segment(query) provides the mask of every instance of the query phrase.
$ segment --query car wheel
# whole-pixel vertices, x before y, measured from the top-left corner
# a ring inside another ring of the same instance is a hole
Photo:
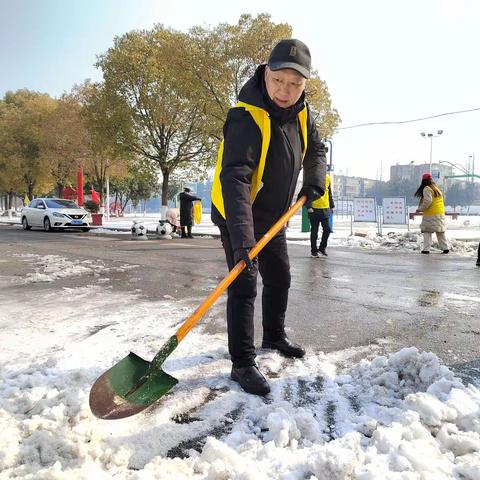
[[[90,230],[90,228],[86,227],[82,228],[82,231],[85,232],[89,232]]]
[[[32,228],[28,223],[27,219],[24,215],[24,217],[22,217],[22,226],[24,230],[30,230]]]
[[[52,229],[50,221],[48,217],[45,217],[44,220],[43,224],[44,228],[44,231],[48,232],[52,231]]]

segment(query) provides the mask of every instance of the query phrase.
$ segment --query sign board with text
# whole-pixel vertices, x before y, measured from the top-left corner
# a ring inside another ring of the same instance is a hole
[[[406,201],[405,197],[383,197],[383,224],[407,224],[406,209]]]
[[[353,200],[353,218],[354,222],[376,222],[376,203],[375,198],[363,197],[355,197]]]

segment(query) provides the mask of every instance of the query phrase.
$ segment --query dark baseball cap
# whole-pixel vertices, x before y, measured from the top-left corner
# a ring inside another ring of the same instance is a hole
[[[268,61],[268,65],[271,70],[293,69],[300,73],[305,78],[310,78],[311,60],[310,51],[306,44],[296,39],[283,39],[273,48]]]

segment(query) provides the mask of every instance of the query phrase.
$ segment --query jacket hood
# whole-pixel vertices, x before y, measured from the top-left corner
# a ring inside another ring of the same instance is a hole
[[[265,109],[274,119],[283,124],[295,117],[305,106],[305,93],[304,91],[296,104],[288,108],[282,108],[276,105],[270,98],[267,92],[264,78],[264,74],[266,65],[264,64],[258,66],[255,73],[245,84],[240,91],[238,100]]]

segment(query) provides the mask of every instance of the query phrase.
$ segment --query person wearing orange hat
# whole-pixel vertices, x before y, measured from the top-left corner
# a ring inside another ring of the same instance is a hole
[[[420,199],[416,213],[423,213],[423,216],[420,228],[424,238],[424,242],[422,254],[429,254],[432,242],[432,234],[435,233],[439,247],[444,255],[449,253],[449,248],[445,234],[446,230],[445,209],[443,195],[440,189],[434,181],[430,173],[424,173],[422,177],[422,182],[414,195]]]

